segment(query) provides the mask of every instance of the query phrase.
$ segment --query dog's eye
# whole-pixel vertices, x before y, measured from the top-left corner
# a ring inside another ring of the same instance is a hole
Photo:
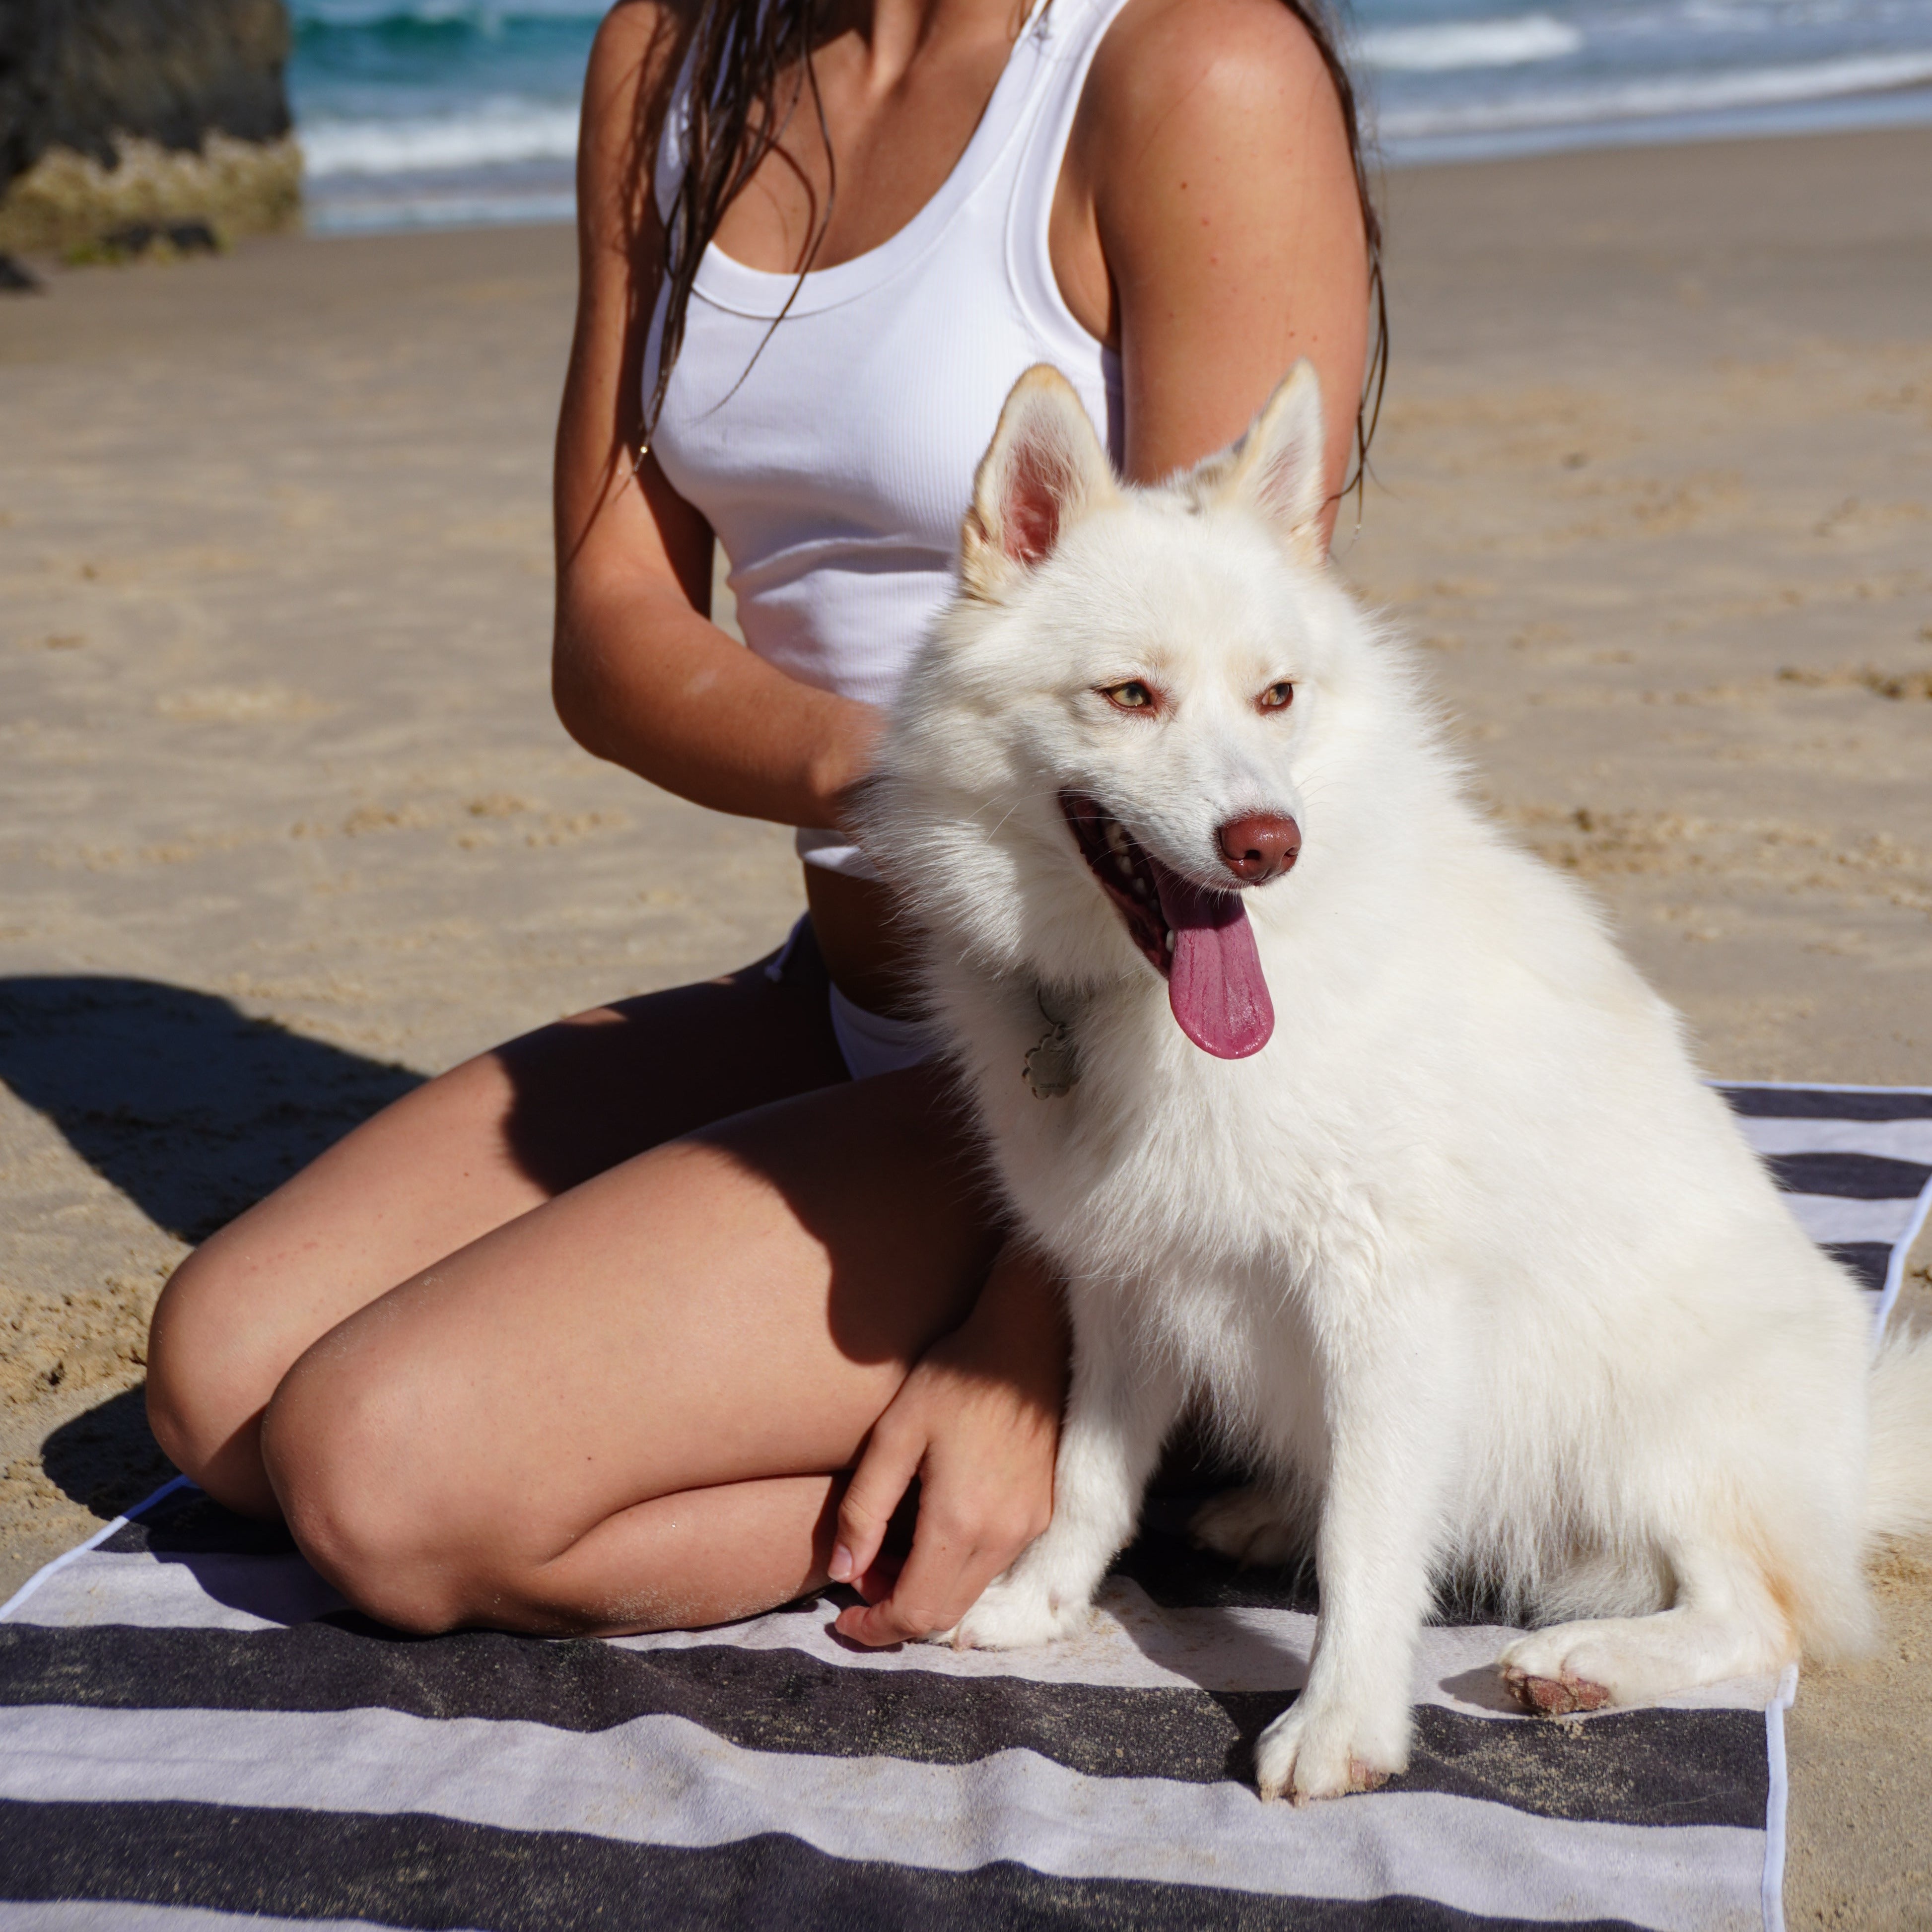
[[[1102,693],[1113,706],[1124,710],[1147,710],[1154,708],[1155,700],[1153,692],[1143,682],[1131,680],[1114,686],[1105,688]]]
[[[1258,707],[1264,711],[1275,711],[1286,709],[1292,703],[1295,688],[1292,682],[1284,680],[1271,685],[1262,693],[1258,700]]]

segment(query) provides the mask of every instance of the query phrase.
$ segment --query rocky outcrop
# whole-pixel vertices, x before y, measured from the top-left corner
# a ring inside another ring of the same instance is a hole
[[[292,142],[284,71],[291,41],[284,0],[0,0],[0,248],[81,247],[129,221],[206,220],[225,235],[285,224],[298,212],[300,159]]]

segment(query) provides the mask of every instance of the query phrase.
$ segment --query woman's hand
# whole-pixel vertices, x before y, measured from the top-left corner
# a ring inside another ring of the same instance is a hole
[[[849,1639],[874,1646],[918,1640],[955,1625],[986,1588],[1048,1526],[1052,1508],[1053,1468],[1066,1384],[1069,1342],[1057,1283],[1038,1258],[1010,1242],[998,1257],[971,1316],[921,1359],[874,1428],[840,1508],[831,1577],[855,1585],[867,1603],[842,1612],[836,1628]],[[895,1579],[878,1568],[880,1551],[891,1517],[916,1474],[922,1484],[912,1550]]]

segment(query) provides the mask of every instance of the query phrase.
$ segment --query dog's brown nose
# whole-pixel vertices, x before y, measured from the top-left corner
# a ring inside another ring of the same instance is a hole
[[[1220,848],[1226,866],[1244,883],[1257,884],[1269,880],[1291,868],[1298,856],[1301,837],[1296,821],[1284,814],[1260,812],[1223,824],[1217,833]]]

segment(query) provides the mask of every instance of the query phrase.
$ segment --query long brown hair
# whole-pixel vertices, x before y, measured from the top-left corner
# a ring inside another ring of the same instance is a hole
[[[654,382],[645,418],[645,437],[654,429],[683,338],[692,291],[703,257],[727,208],[780,142],[792,114],[808,101],[824,136],[824,113],[812,55],[824,0],[700,0],[683,52],[685,133],[682,171],[667,226],[664,279],[669,289]],[[1360,484],[1381,406],[1388,362],[1386,304],[1382,263],[1382,233],[1352,79],[1341,58],[1327,0],[1281,0],[1313,39],[1334,86],[1351,153],[1367,254],[1374,334],[1357,416],[1358,466],[1342,493]],[[836,173],[793,293],[802,284],[829,223]],[[788,98],[780,105],[781,81],[788,69],[796,70]],[[655,136],[665,101],[662,94],[645,134]]]

